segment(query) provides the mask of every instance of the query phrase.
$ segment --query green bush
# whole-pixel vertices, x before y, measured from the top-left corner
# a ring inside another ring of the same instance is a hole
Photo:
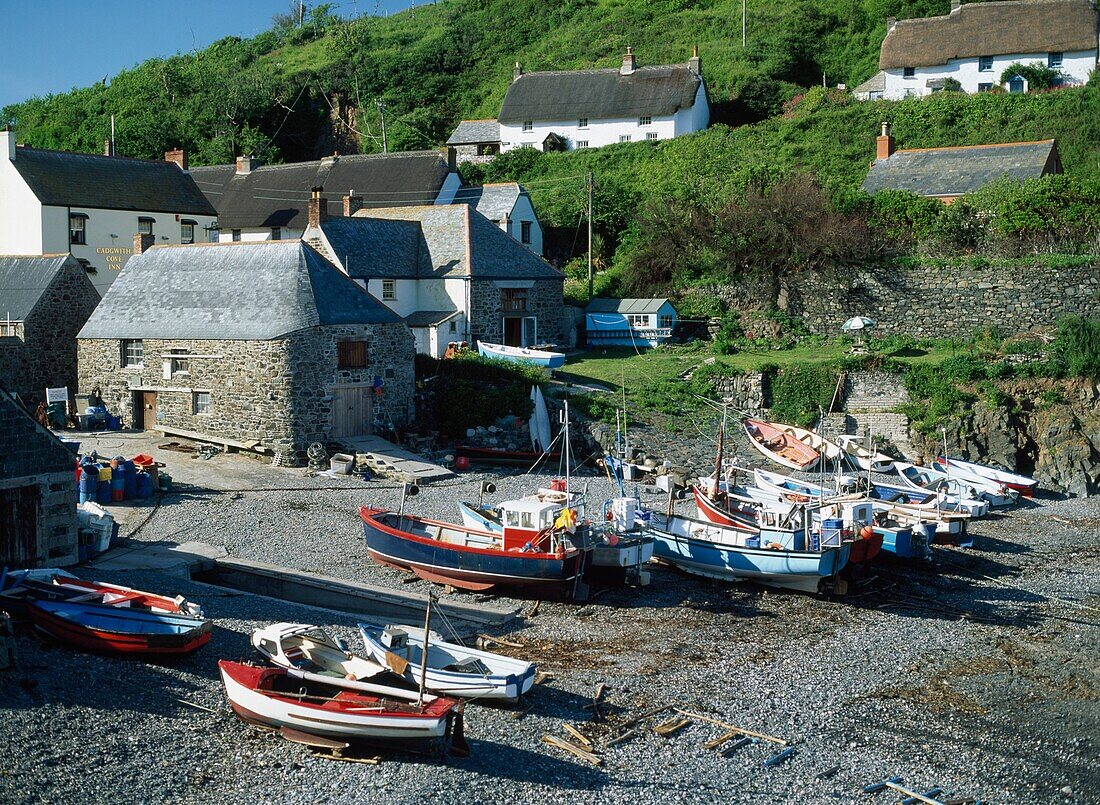
[[[1066,316],[1059,321],[1056,336],[1051,348],[1051,362],[1059,372],[1069,376],[1093,379],[1100,379],[1100,319],[1093,319],[1076,316]]]
[[[911,367],[904,376],[903,383],[910,396],[910,402],[900,408],[908,415],[914,428],[923,433],[931,432],[942,419],[958,415],[973,398],[957,387],[956,382],[961,378],[967,381],[977,373],[970,361],[981,363],[980,359],[954,358],[944,362],[941,366],[925,365]],[[944,369],[954,361],[955,365],[949,370]]]
[[[771,379],[772,413],[778,421],[808,427],[818,420],[821,410],[829,408],[837,385],[837,370],[829,366],[802,365],[789,367],[775,374]]]

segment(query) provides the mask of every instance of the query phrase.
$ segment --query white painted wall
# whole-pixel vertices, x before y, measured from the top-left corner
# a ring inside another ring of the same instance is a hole
[[[964,92],[977,93],[980,82],[999,85],[1002,72],[1016,61],[1025,64],[1037,62],[1046,66],[1048,53],[997,55],[993,57],[992,70],[978,71],[978,58],[954,59],[943,65],[915,68],[913,77],[905,78],[903,68],[885,70],[885,89],[882,97],[889,100],[897,100],[909,96],[922,97],[933,93],[926,83],[934,79],[953,78],[961,83]],[[1097,50],[1064,53],[1061,72],[1067,76],[1066,84],[1083,84],[1088,80],[1089,72],[1097,66]]]
[[[507,225],[500,221],[500,227],[517,241],[521,243],[522,229],[521,222],[526,221],[531,222],[531,239],[529,244],[523,244],[540,257],[543,255],[543,235],[542,228],[529,197],[521,193],[509,214]]]
[[[0,254],[40,254],[47,253],[43,245],[42,207],[37,198],[22,179],[12,162],[15,152],[15,138],[12,132],[0,131]]]
[[[648,133],[656,133],[659,140],[671,139],[677,136],[676,115],[653,117],[651,124],[645,126],[639,125],[639,118],[598,120],[590,119],[586,128],[580,128],[576,119],[565,121],[533,121],[532,131],[522,131],[522,124],[500,124],[501,151],[505,152],[526,145],[541,150],[543,141],[549,134],[554,133],[565,138],[569,149],[577,148],[577,141],[588,141],[588,147],[598,147],[618,143],[623,135],[630,136],[632,142],[645,141]]]
[[[695,101],[692,107],[678,110],[675,116],[675,136],[681,136],[705,129],[709,124],[709,107],[704,84],[701,82],[697,90]]]
[[[270,227],[260,228],[241,228],[241,242],[260,242],[272,240],[272,231]],[[305,230],[283,227],[279,236],[281,240],[298,240],[303,236]],[[232,229],[220,229],[218,233],[218,242],[233,242]],[[198,234],[195,241],[198,242]]]

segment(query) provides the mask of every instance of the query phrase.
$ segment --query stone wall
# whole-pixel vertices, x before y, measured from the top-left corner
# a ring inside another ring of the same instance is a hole
[[[739,411],[757,417],[770,405],[770,389],[766,375],[760,372],[748,372],[744,373],[715,378],[714,383],[715,395],[726,404]]]
[[[981,328],[995,326],[1007,335],[1025,332],[1033,328],[1050,326],[1065,314],[1094,315],[1100,304],[1100,264],[1062,268],[1009,266],[1005,267],[969,267],[899,263],[884,267],[872,267],[856,272],[846,288],[813,276],[795,283],[782,281],[776,300],[757,288],[729,285],[698,289],[695,293],[722,298],[731,310],[744,310],[746,298],[754,300],[753,307],[764,308],[774,304],[803,321],[813,333],[838,336],[841,323],[857,314],[876,319],[875,335],[904,334],[919,338],[965,338]]]
[[[86,339],[79,342],[79,386],[85,394],[98,385],[108,409],[122,416],[125,422],[141,426],[142,412],[134,412],[134,391],[145,390],[157,392],[157,421],[161,425],[243,442],[257,441],[265,449],[302,458],[311,441],[331,442],[333,386],[340,384],[373,384],[376,377],[383,378],[381,401],[386,417],[401,427],[412,417],[414,385],[414,349],[411,331],[401,322],[383,324],[316,327],[273,341],[221,341],[143,340],[144,366],[121,367],[121,348],[119,340]],[[367,367],[351,370],[337,369],[337,342],[345,340],[366,341]],[[175,372],[166,380],[163,375],[164,354],[185,349],[191,356],[186,373]],[[210,411],[195,413],[195,392],[210,392]]]
[[[538,325],[538,342],[543,343],[563,343],[564,338],[563,327],[564,315],[563,280],[536,280],[531,288],[527,289],[527,304],[525,313],[509,313],[508,315],[536,316]],[[504,343],[503,324],[502,289],[490,280],[474,280],[471,284],[471,336],[475,341],[482,340],[492,343]]]
[[[45,401],[45,388],[50,387],[68,387],[73,393],[77,382],[77,362],[76,335],[83,326],[99,301],[99,295],[79,264],[70,257],[14,337],[0,337],[0,382],[10,391],[17,393],[28,405],[33,406]],[[0,319],[5,314],[0,300]]]

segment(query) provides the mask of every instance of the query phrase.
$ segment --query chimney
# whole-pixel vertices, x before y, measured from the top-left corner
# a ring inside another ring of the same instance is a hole
[[[454,173],[457,169],[457,149],[452,146],[447,146],[447,164],[449,173]]]
[[[692,56],[688,62],[688,67],[691,72],[698,76],[701,76],[701,60],[699,54],[699,50],[697,45],[694,45],[692,51]]]
[[[630,75],[634,73],[636,69],[636,65],[632,47],[628,46],[626,50],[627,51],[623,58],[623,62],[619,71],[620,75]]]
[[[887,159],[895,152],[894,139],[891,133],[891,127],[888,121],[881,124],[881,133],[876,139],[876,161]]]
[[[153,246],[155,241],[155,236],[151,234],[136,234],[134,237],[133,254],[138,255],[142,254]]]
[[[359,210],[363,208],[363,197],[354,195],[354,190],[349,190],[348,194],[343,196],[343,217],[351,217]]]
[[[106,156],[111,157],[115,156],[115,152],[114,145],[111,138],[105,138],[104,142],[104,146],[103,155]]]
[[[308,203],[308,207],[307,224],[308,228],[315,228],[328,218],[327,205],[327,199],[322,197],[323,187],[319,186],[314,186],[311,191],[311,197]]]
[[[184,172],[188,171],[188,160],[187,153],[183,148],[179,148],[165,152],[165,161],[176,163],[180,168]]]
[[[951,0],[951,8],[950,13],[954,14],[960,9],[961,5],[961,0]]]
[[[521,63],[518,61],[516,61],[513,70],[513,82],[519,79],[523,74],[523,69]]]
[[[249,174],[254,168],[258,166],[257,161],[250,155],[241,155],[236,158],[236,174],[243,175]]]
[[[334,150],[334,151],[331,155],[322,157],[320,161],[321,165],[331,165],[338,161],[339,157],[339,152]]]
[[[0,133],[0,153],[7,157],[7,159],[12,160],[16,159],[16,142],[14,133],[9,125]]]
[[[897,17],[887,17],[886,21],[887,33],[890,33],[895,27],[897,23]]]

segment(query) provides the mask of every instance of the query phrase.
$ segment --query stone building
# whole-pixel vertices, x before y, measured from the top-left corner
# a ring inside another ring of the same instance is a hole
[[[543,231],[528,192],[517,182],[502,182],[461,188],[455,195],[455,203],[467,204],[539,256],[543,256]]]
[[[86,390],[99,386],[106,405],[136,427],[193,437],[266,453],[290,454],[301,460],[309,444],[372,433],[376,422],[401,426],[413,415],[414,342],[407,325],[300,240],[269,243],[210,244],[190,247],[135,247],[141,256],[131,261],[78,336],[80,388]]]
[[[465,163],[483,164],[492,160],[500,151],[500,124],[494,119],[483,119],[481,120],[462,120],[447,141],[447,146],[454,151],[456,165]]]
[[[53,566],[73,564],[78,560],[78,536],[76,514],[78,494],[75,477],[75,456],[55,435],[41,426],[4,390],[0,388],[0,566],[11,569],[49,565]]]
[[[314,188],[324,188],[323,195],[336,205],[344,195],[356,196],[364,206],[379,207],[450,203],[461,183],[453,162],[437,150],[366,155],[335,155],[312,161],[265,166],[249,156],[238,157],[235,164],[195,168],[192,172],[195,182],[219,213],[220,242],[283,240],[300,239],[307,225],[308,204]]]
[[[480,340],[519,346],[562,342],[564,326],[563,275],[467,204],[355,210],[352,198],[345,199],[344,217],[330,217],[323,197],[311,207],[311,225],[304,237],[309,243],[391,310],[403,317],[415,335],[417,351],[440,358],[450,342]]]
[[[104,155],[62,152],[17,145],[13,131],[0,131],[0,254],[42,255],[69,252],[84,266],[101,296],[130,257],[134,234],[149,234],[161,245],[207,241],[216,229],[216,212],[189,176],[187,154],[179,149],[165,153],[165,161],[134,159],[116,156],[109,142]]]
[[[0,383],[30,406],[45,401],[45,389],[63,387],[75,391],[77,379],[76,335],[101,298],[80,263],[69,254],[34,256],[0,256]]]

